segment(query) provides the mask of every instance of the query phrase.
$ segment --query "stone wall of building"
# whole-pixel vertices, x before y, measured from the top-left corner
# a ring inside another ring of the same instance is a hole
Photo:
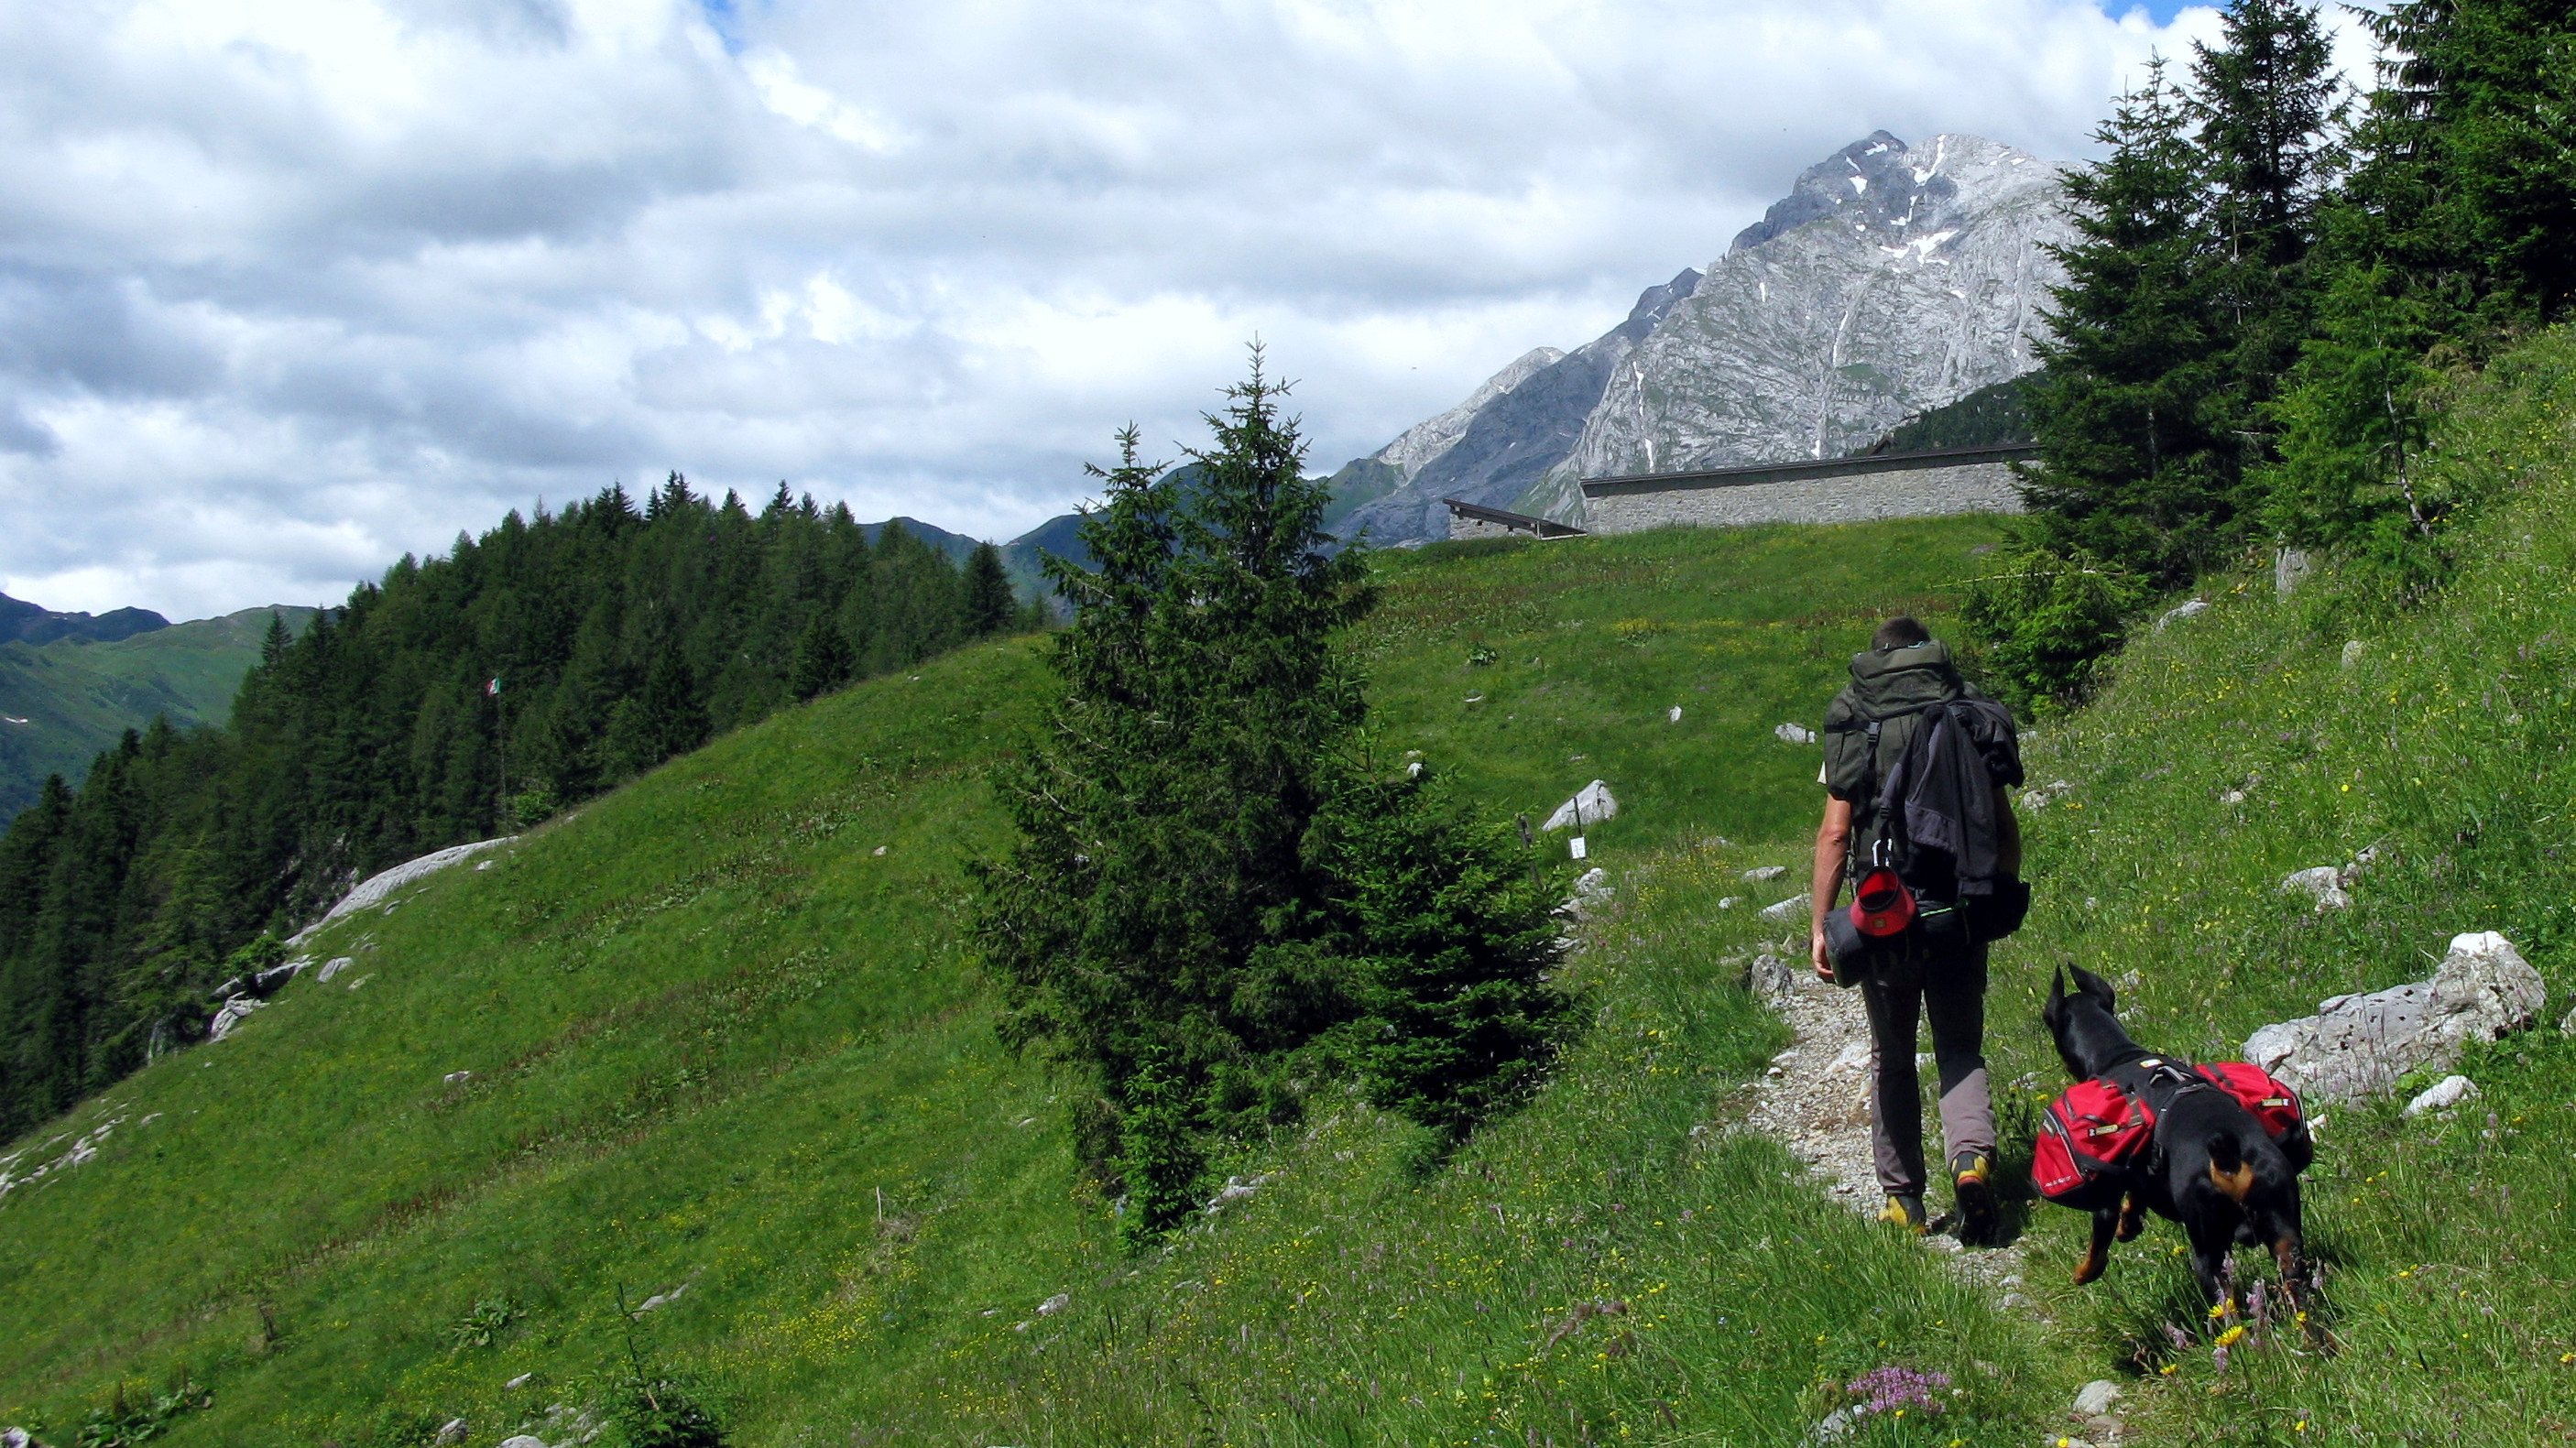
[[[1837,477],[1614,493],[1586,498],[1584,527],[1596,534],[1625,533],[1672,525],[1723,526],[1765,523],[1820,523],[1978,512],[2021,512],[2024,508],[2009,464],[2000,462]],[[1458,528],[1465,520],[1454,520],[1452,536],[1469,536]]]
[[[1533,536],[1528,530],[1512,528],[1504,524],[1453,513],[1447,518],[1448,528],[1447,537],[1451,539],[1466,539],[1515,536],[1526,537]]]

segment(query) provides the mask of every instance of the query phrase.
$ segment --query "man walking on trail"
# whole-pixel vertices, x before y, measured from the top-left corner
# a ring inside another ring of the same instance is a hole
[[[1903,948],[1880,956],[1860,986],[1873,1038],[1872,1131],[1877,1176],[1887,1199],[1879,1219],[1919,1234],[1928,1227],[1922,1109],[1916,1064],[1917,1018],[1928,1014],[1938,1072],[1940,1115],[1962,1242],[1992,1241],[1995,1225],[1993,1178],[1995,1129],[1982,1043],[1988,938],[2008,932],[2018,918],[1982,937],[1957,921],[1978,918],[1966,895],[2019,892],[2020,842],[2007,787],[2022,782],[2010,716],[1959,677],[1947,650],[1912,617],[1885,621],[1850,666],[1851,679],[1826,714],[1824,782],[1829,790],[1813,863],[1811,959],[1820,976],[1835,978],[1825,925],[1844,883],[1871,864],[1872,849],[1889,858],[1925,913],[1951,921],[1946,934],[1909,926]],[[1923,808],[1923,782],[1887,781],[1903,765],[1923,770],[1927,751],[1946,741],[1928,737],[1909,761],[1909,750],[1935,719],[1955,720],[1975,759],[1950,771],[1991,788],[1992,798],[1945,802],[1955,852],[1907,841],[1907,811]],[[1884,820],[1882,801],[1910,784]],[[1973,708],[1944,710],[1957,701],[1973,701]]]

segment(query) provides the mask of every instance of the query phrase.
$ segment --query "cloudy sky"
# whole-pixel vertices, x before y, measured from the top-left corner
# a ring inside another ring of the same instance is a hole
[[[1004,540],[1085,495],[1080,469],[1131,418],[1167,457],[1258,335],[1297,390],[1319,471],[1373,449],[1532,345],[1576,346],[1618,319],[1640,288],[1712,257],[1808,164],[1867,132],[1975,131],[2058,160],[2081,158],[2108,99],[2147,55],[2214,32],[2208,9],[2105,10],[2087,0],[919,0],[140,0],[0,0],[0,590],[62,609],[140,604],[185,618],[261,603],[331,601],[405,551],[429,551],[518,507],[684,471],[701,490],[797,489]]]

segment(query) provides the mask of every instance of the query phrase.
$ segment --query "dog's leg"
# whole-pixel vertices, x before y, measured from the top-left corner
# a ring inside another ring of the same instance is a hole
[[[2117,1207],[2098,1209],[2092,1213],[2092,1230],[2088,1248],[2073,1277],[2075,1285],[2084,1285],[2098,1279],[2107,1267],[2109,1246],[2121,1214]]]
[[[2185,1221],[2190,1242],[2192,1270],[2208,1304],[2214,1307],[2225,1306],[2232,1314],[2233,1306],[2226,1279],[2226,1267],[2236,1223],[2213,1224],[2206,1215]]]
[[[2145,1209],[2134,1193],[2126,1195],[2119,1216],[2116,1240],[2123,1243],[2136,1239],[2143,1230]]]

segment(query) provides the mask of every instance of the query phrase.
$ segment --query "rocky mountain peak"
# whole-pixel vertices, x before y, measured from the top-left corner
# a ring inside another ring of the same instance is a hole
[[[1546,349],[1526,353],[1462,402],[1336,474],[1335,532],[1385,545],[1447,536],[1445,497],[1579,522],[1581,477],[1836,456],[1865,446],[1901,421],[2032,369],[2049,286],[2063,277],[2047,246],[2070,239],[2056,169],[2017,149],[1973,135],[1941,134],[1912,145],[1880,129],[1802,171],[1787,194],[1713,262],[1645,290],[1625,319],[1597,339],[1559,356]]]

